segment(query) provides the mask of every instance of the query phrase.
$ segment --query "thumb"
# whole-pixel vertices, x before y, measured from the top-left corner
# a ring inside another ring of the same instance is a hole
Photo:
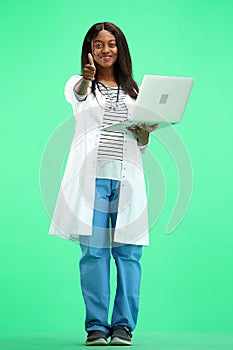
[[[94,66],[94,60],[91,54],[92,53],[88,53],[88,58],[90,65]]]

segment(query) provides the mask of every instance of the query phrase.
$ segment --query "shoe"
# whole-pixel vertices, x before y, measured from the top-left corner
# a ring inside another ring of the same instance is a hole
[[[98,330],[92,330],[94,331],[89,331],[88,334],[86,342],[86,346],[103,346],[108,345],[107,338],[106,334],[102,331]]]
[[[128,345],[128,346],[132,345],[132,334],[128,328],[124,326],[119,326],[121,325],[113,327],[113,328],[111,332],[111,338],[110,345]]]

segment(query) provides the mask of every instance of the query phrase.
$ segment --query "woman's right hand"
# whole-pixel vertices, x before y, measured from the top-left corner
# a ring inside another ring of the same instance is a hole
[[[83,77],[84,79],[92,81],[96,79],[95,78],[96,68],[94,64],[94,60],[91,54],[92,53],[88,53],[88,56],[89,64],[86,64],[83,70]]]

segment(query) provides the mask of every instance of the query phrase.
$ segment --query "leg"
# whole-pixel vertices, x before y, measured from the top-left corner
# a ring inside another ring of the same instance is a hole
[[[135,328],[137,321],[139,306],[140,285],[141,275],[141,268],[139,260],[140,260],[142,253],[142,246],[126,244],[124,245],[113,246],[112,251],[113,257],[114,257],[117,269],[117,288],[112,317],[112,322],[111,320],[112,327],[119,325],[126,326],[132,332]]]
[[[82,254],[79,265],[80,265],[80,273],[82,293],[83,295],[86,308],[86,318],[85,325],[86,331],[99,330],[104,331],[108,336],[109,332],[108,316],[110,293],[110,270],[109,227],[109,179],[96,179],[96,189],[95,204],[93,220],[93,230],[91,238],[82,236],[80,240],[80,245],[82,250]]]
[[[120,325],[128,327],[130,331],[133,331],[136,325],[138,315],[139,303],[141,272],[140,259],[142,255],[142,246],[126,244],[113,244],[112,251],[113,258],[114,257],[117,269],[117,288],[113,311],[111,325],[113,327],[117,325]],[[115,200],[118,196],[119,190],[119,182],[115,181],[113,184],[115,191],[112,191],[112,195],[110,205],[114,205],[111,209],[111,217],[113,232],[115,227],[117,216],[117,201]]]

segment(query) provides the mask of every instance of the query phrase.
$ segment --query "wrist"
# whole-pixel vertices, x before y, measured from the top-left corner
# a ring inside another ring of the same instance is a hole
[[[149,132],[148,134],[144,134],[140,136],[138,136],[137,141],[138,145],[144,146],[144,145],[148,144],[149,140]]]
[[[88,79],[84,77],[82,78],[84,83],[88,84],[93,80],[89,79]]]

